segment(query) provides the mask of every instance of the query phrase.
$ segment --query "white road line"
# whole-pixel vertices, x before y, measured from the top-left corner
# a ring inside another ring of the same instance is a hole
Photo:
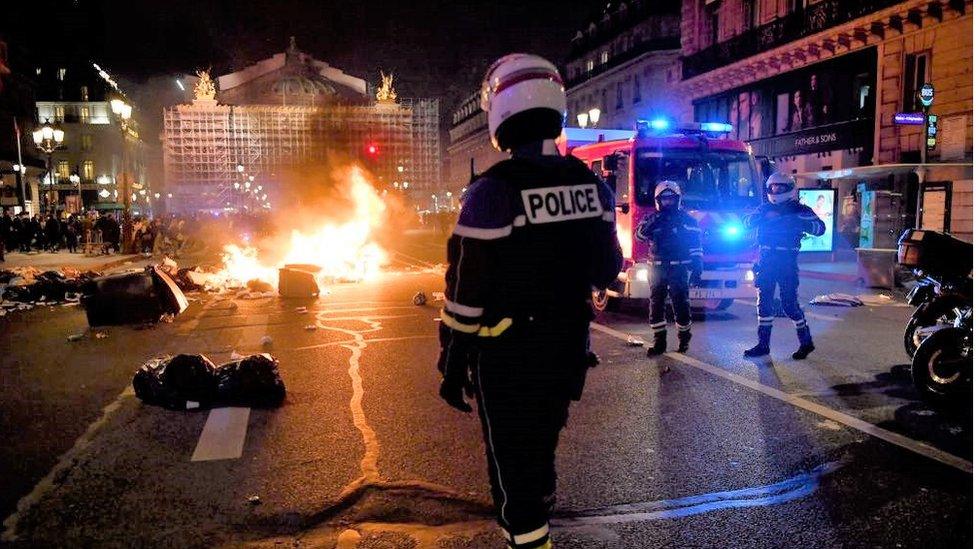
[[[972,462],[946,452],[927,444],[881,428],[875,425],[822,405],[811,402],[725,370],[686,355],[668,352],[665,356],[713,375],[754,390],[763,394],[820,416],[842,424],[915,453],[972,474]],[[591,323],[592,328],[627,342],[630,335],[596,323]]]
[[[218,408],[211,410],[191,459],[192,462],[230,459],[236,459],[241,457],[247,430],[250,408],[229,407],[225,408]]]
[[[809,318],[826,321],[836,322],[840,322],[844,320],[843,318],[821,314],[804,310],[804,315]],[[757,304],[751,301],[740,299],[735,299],[734,302],[742,305],[746,305],[754,308]]]

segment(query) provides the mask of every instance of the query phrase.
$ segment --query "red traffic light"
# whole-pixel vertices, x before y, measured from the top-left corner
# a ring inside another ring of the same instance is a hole
[[[377,144],[373,143],[369,143],[366,148],[366,152],[371,156],[377,156],[379,152],[379,148]]]

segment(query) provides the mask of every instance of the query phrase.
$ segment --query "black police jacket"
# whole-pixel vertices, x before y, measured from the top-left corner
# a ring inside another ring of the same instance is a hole
[[[807,206],[802,204],[795,200],[791,200],[781,204],[764,203],[754,212],[744,217],[744,226],[749,229],[757,228],[757,241],[761,251],[798,251],[800,247],[800,242],[804,234],[820,236],[826,232],[826,224]]]
[[[621,249],[616,236],[614,198],[610,189],[579,160],[573,157],[535,155],[505,160],[495,165],[470,185],[465,195],[457,224],[448,242],[445,302],[441,317],[441,344],[446,350],[460,340],[499,337],[515,323],[525,322],[531,316],[538,325],[567,322],[585,326],[592,316],[589,300],[593,288],[606,288],[618,275],[622,261]]]
[[[699,262],[704,254],[701,242],[701,231],[696,220],[685,211],[681,209],[655,211],[645,217],[638,225],[635,236],[640,241],[649,243],[649,261],[654,264],[659,263],[665,264],[674,262],[685,263]]]

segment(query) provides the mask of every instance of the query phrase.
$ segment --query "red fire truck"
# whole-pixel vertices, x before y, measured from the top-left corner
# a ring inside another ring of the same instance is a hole
[[[624,252],[625,264],[615,284],[605,292],[594,295],[594,307],[602,311],[612,299],[649,299],[648,246],[633,237],[639,221],[655,210],[653,191],[658,182],[669,180],[677,182],[682,190],[682,205],[700,223],[704,252],[704,269],[701,285],[690,289],[691,304],[697,309],[720,310],[728,308],[736,298],[755,299],[752,268],[756,253],[753,237],[743,228],[742,217],[757,207],[763,199],[763,173],[770,169],[763,158],[759,163],[746,143],[723,137],[732,130],[730,125],[721,123],[703,123],[676,125],[665,119],[639,120],[635,131],[567,128],[559,141],[560,148],[586,162],[594,172],[604,177],[616,192],[618,209],[617,222],[618,236]]]

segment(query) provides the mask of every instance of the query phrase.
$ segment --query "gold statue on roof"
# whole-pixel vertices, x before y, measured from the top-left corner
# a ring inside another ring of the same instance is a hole
[[[397,95],[393,87],[393,74],[387,75],[381,71],[381,84],[376,93],[376,97],[379,102],[388,103],[392,103],[396,101]]]
[[[199,101],[211,101],[215,100],[216,94],[216,86],[208,71],[202,70],[196,72],[198,80],[194,87],[194,100]]]

